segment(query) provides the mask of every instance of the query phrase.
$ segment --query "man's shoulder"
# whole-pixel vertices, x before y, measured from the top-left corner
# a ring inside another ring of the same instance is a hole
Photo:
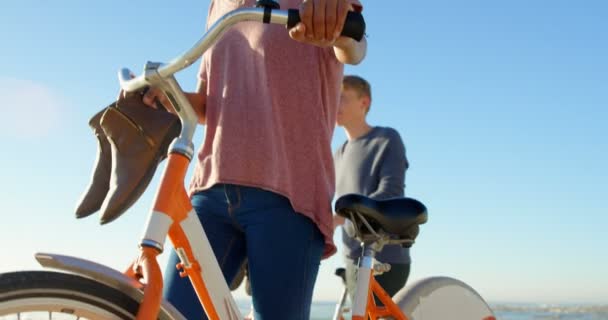
[[[385,138],[389,140],[393,140],[396,139],[401,140],[401,136],[399,132],[395,129],[391,127],[377,126],[375,127],[376,135],[376,136]]]
[[[397,130],[391,127],[385,126],[375,126],[376,129],[379,133],[392,135],[397,134],[397,135],[399,134]]]

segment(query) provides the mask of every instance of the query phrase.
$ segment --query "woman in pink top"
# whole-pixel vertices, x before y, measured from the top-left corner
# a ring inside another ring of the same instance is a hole
[[[191,188],[191,198],[228,283],[232,281],[243,262],[248,259],[255,319],[308,319],[313,289],[321,258],[334,254],[331,201],[334,193],[334,172],[331,148],[331,141],[336,118],[344,63],[356,64],[362,60],[366,51],[365,39],[359,42],[339,35],[348,10],[362,10],[353,0],[280,0],[282,9],[300,8],[302,22],[288,32],[281,26],[247,22],[236,24],[203,56],[197,92],[187,95],[206,127],[204,143],[200,149]],[[205,318],[189,281],[180,278],[174,267],[179,260],[173,252],[166,272],[165,297],[189,319]],[[212,0],[207,19],[207,27],[228,11],[254,5],[256,0]],[[150,106],[156,97],[167,105],[167,101],[152,89],[144,99]]]

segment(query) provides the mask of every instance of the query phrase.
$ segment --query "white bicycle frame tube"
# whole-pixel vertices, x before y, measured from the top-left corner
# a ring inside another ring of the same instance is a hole
[[[200,267],[200,274],[204,282],[211,300],[220,319],[235,320],[242,320],[243,318],[225,280],[223,275],[205,232],[195,211],[191,210],[188,214],[186,219],[181,221],[180,225],[190,245],[195,260]],[[148,219],[144,235],[142,240],[142,244],[150,246],[151,245],[158,249],[158,245],[163,243],[171,226],[173,221],[167,214],[157,211],[152,211]],[[192,263],[187,257],[183,248],[177,247],[175,249],[185,269],[190,268]],[[159,250],[162,251],[162,244]]]
[[[360,316],[362,317],[366,315],[366,311],[368,299],[370,281],[371,271],[372,273],[373,255],[368,255],[366,251],[366,254],[362,258],[359,264],[357,275],[357,284],[352,309],[352,316]]]
[[[207,290],[220,319],[235,320],[239,320],[243,319],[241,314],[228,286],[206,235],[195,211],[193,209],[184,221],[180,224],[184,232],[190,243],[194,257],[197,260],[201,270],[201,275],[205,283]],[[188,262],[180,252],[180,248],[175,248],[186,267]]]

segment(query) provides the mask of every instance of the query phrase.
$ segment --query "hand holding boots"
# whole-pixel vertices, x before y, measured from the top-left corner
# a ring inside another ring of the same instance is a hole
[[[135,203],[143,193],[151,180],[158,165],[167,155],[168,147],[174,138],[178,136],[181,129],[180,121],[176,116],[166,111],[164,106],[153,108],[148,107],[142,98],[143,93],[135,93],[119,99],[92,117],[89,123],[98,140],[98,153],[89,187],[84,193],[76,210],[76,217],[80,218],[88,216],[99,210],[101,211],[101,224],[113,221]]]

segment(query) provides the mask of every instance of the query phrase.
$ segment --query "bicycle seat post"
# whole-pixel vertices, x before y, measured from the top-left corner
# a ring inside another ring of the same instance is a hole
[[[367,243],[362,244],[362,253],[361,258],[359,262],[359,268],[363,267],[371,269],[373,265],[373,260],[377,251],[377,244],[376,242],[369,244],[365,244]]]
[[[358,263],[357,280],[355,294],[355,296],[352,302],[352,307],[353,315],[361,315],[365,314],[368,300],[368,295],[370,288],[370,278],[372,274],[373,262],[376,252],[383,246],[377,241],[362,241],[362,254]]]

